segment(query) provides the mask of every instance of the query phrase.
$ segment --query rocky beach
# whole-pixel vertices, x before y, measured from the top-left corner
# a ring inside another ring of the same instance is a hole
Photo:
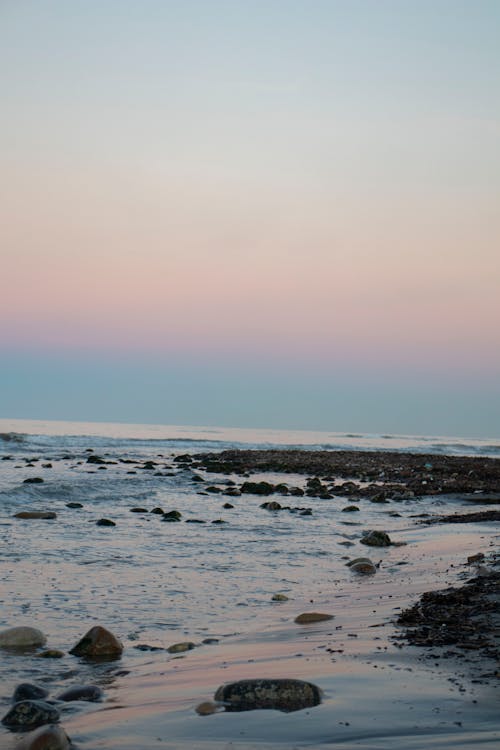
[[[201,441],[177,443],[80,437],[48,439],[7,432],[0,444],[1,577],[0,668],[2,677],[0,747],[9,750],[201,748],[373,748],[469,748],[499,744],[500,562],[499,550],[500,462],[496,457],[419,451],[302,448],[209,446]]]

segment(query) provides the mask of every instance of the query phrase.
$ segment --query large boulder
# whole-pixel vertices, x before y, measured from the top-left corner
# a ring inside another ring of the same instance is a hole
[[[249,679],[227,684],[219,687],[214,696],[215,701],[223,702],[227,711],[245,711],[259,709],[273,709],[285,712],[291,712],[318,705],[321,701],[321,691],[315,684],[293,679],[268,679]]]
[[[32,728],[45,724],[53,723],[59,721],[59,712],[54,706],[41,700],[26,700],[15,703],[1,721],[6,726],[13,729]]]
[[[123,651],[123,646],[116,636],[102,626],[93,626],[69,652],[70,654],[91,659],[98,659],[102,658],[107,659],[120,657]]]
[[[46,642],[46,636],[39,630],[33,627],[21,626],[6,629],[0,632],[0,647],[5,648],[29,648],[43,646]]]

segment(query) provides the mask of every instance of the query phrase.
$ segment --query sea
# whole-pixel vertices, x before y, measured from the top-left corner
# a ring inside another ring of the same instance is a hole
[[[259,496],[228,497],[223,491],[242,477],[209,475],[174,460],[180,455],[239,448],[408,451],[416,453],[500,457],[500,440],[401,435],[2,419],[0,423],[0,629],[21,625],[37,627],[46,634],[49,648],[63,651],[62,659],[39,659],[36,654],[0,653],[0,708],[7,709],[15,686],[21,682],[44,683],[52,694],[73,683],[98,682],[107,697],[98,715],[94,706],[79,706],[76,715],[68,708],[64,724],[74,731],[80,748],[204,748],[206,728],[214,729],[213,747],[233,747],[232,722],[197,724],[192,721],[194,703],[209,698],[229,674],[282,674],[323,679],[328,694],[334,675],[345,696],[343,717],[354,716],[354,706],[380,700],[371,676],[373,665],[391,671],[393,700],[376,708],[382,745],[391,746],[383,732],[394,739],[394,706],[402,713],[398,734],[412,733],[414,717],[401,707],[400,691],[408,690],[408,705],[418,706],[432,734],[450,730],[451,746],[462,747],[456,736],[463,694],[443,677],[443,688],[449,710],[445,722],[428,702],[437,682],[423,673],[408,684],[399,652],[375,629],[426,590],[461,582],[469,573],[463,565],[467,554],[498,550],[499,535],[491,524],[422,527],[415,518],[418,514],[463,511],[464,502],[456,498],[426,498],[400,501],[396,507],[364,502],[358,514],[344,513],[345,499],[293,498],[312,513],[270,513],[262,509]],[[119,665],[85,665],[69,655],[70,648],[95,624],[104,625],[121,639],[126,649]],[[361,581],[354,578],[345,561],[367,553],[358,543],[363,529],[383,529],[405,545],[379,551],[377,575]],[[336,612],[335,627],[311,632],[299,643],[292,618],[310,608]],[[497,741],[489,702],[481,717],[486,731],[474,724],[471,743]],[[290,722],[268,727],[269,747],[291,747]],[[191,642],[197,647],[184,658],[173,660],[165,649],[177,642]],[[55,512],[53,520],[21,520],[15,515],[27,509]],[[308,747],[319,741],[318,730],[299,723],[294,725]],[[304,487],[305,476],[252,475],[253,479],[265,478]],[[180,511],[181,522],[164,522],[156,509]],[[258,740],[259,723],[245,726],[250,748]],[[168,715],[172,745],[156,736]],[[0,748],[11,748],[11,734],[0,728]],[[127,708],[127,729],[113,707]],[[322,716],[327,719],[334,704],[325,698]],[[342,736],[355,741],[346,721]],[[209,483],[218,485],[220,493],[205,492]],[[280,604],[272,600],[277,592],[289,599]],[[88,463],[91,455],[103,458],[104,464]],[[357,727],[369,720],[357,711]],[[466,691],[471,707],[478,695]],[[102,518],[112,521],[114,526],[97,525]],[[370,738],[371,726],[365,725],[363,736]],[[135,730],[141,734],[140,741],[129,738]]]

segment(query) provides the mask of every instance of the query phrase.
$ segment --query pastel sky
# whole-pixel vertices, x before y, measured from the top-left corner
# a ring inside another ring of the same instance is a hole
[[[0,416],[323,429],[500,437],[500,4],[493,0],[188,0],[4,0],[0,4],[0,74],[2,95],[0,189]]]

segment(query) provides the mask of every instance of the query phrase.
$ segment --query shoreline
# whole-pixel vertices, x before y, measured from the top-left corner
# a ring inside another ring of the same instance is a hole
[[[495,694],[499,686],[490,655],[478,649],[443,648],[434,643],[423,649],[407,644],[395,620],[427,593],[462,587],[485,567],[496,566],[499,535],[494,504],[500,503],[500,460],[493,459],[442,457],[380,452],[228,451],[205,454],[173,454],[168,457],[120,461],[120,454],[96,456],[88,463],[89,454],[62,459],[66,488],[79,481],[94,482],[99,493],[115,476],[141,488],[156,480],[167,506],[181,508],[181,523],[159,523],[163,516],[151,515],[155,498],[146,502],[148,514],[136,515],[118,497],[105,510],[118,521],[117,529],[100,531],[95,543],[109,545],[145,529],[139,543],[146,546],[155,535],[168,556],[157,558],[173,570],[194,563],[193,595],[202,586],[212,587],[216,603],[226,606],[210,623],[200,620],[195,635],[187,620],[175,629],[163,626],[138,640],[120,607],[133,608],[126,586],[116,597],[118,636],[125,640],[125,651],[118,661],[99,667],[66,654],[58,663],[32,660],[34,672],[54,692],[69,680],[98,683],[105,693],[103,703],[70,705],[62,711],[61,723],[79,750],[215,749],[225,745],[243,750],[300,747],[400,747],[402,741],[413,750],[445,746],[467,750],[480,742],[494,746],[499,737]],[[230,680],[270,678],[306,679],[324,691],[321,705],[289,714],[266,710],[198,716],[195,709],[199,702],[212,701],[217,689]],[[64,498],[57,505],[65,526],[49,521],[6,520],[28,543],[37,529],[47,529],[54,539],[92,537],[91,527],[81,527],[89,511],[65,509]],[[223,526],[183,524],[196,506],[198,516],[219,513],[228,503]],[[74,581],[97,586],[101,576],[114,568],[85,564]],[[370,547],[361,542],[365,528],[389,531],[390,545]],[[72,643],[53,617],[50,647],[69,649]],[[351,571],[346,562],[368,555],[375,565],[369,576]],[[301,612],[331,613],[332,621],[298,625],[294,620]],[[201,579],[204,544],[214,544],[213,573]],[[169,642],[193,639],[196,647],[185,654],[167,654]],[[0,749],[15,750],[19,737],[1,729]],[[43,485],[26,485],[37,504],[52,491]],[[473,504],[478,513],[449,524],[449,517]],[[144,597],[159,571],[144,566]],[[33,599],[29,613],[33,625],[45,610]],[[64,575],[53,584],[59,598],[68,594]],[[231,547],[247,550],[242,571]],[[248,580],[253,587],[240,595],[238,582]],[[286,592],[285,600],[272,602],[275,592]],[[485,556],[476,564],[467,560],[480,554]],[[442,506],[451,506],[454,513],[444,515]],[[158,478],[146,470],[152,462]],[[171,558],[176,542],[179,556]],[[481,621],[482,636],[489,623]]]

